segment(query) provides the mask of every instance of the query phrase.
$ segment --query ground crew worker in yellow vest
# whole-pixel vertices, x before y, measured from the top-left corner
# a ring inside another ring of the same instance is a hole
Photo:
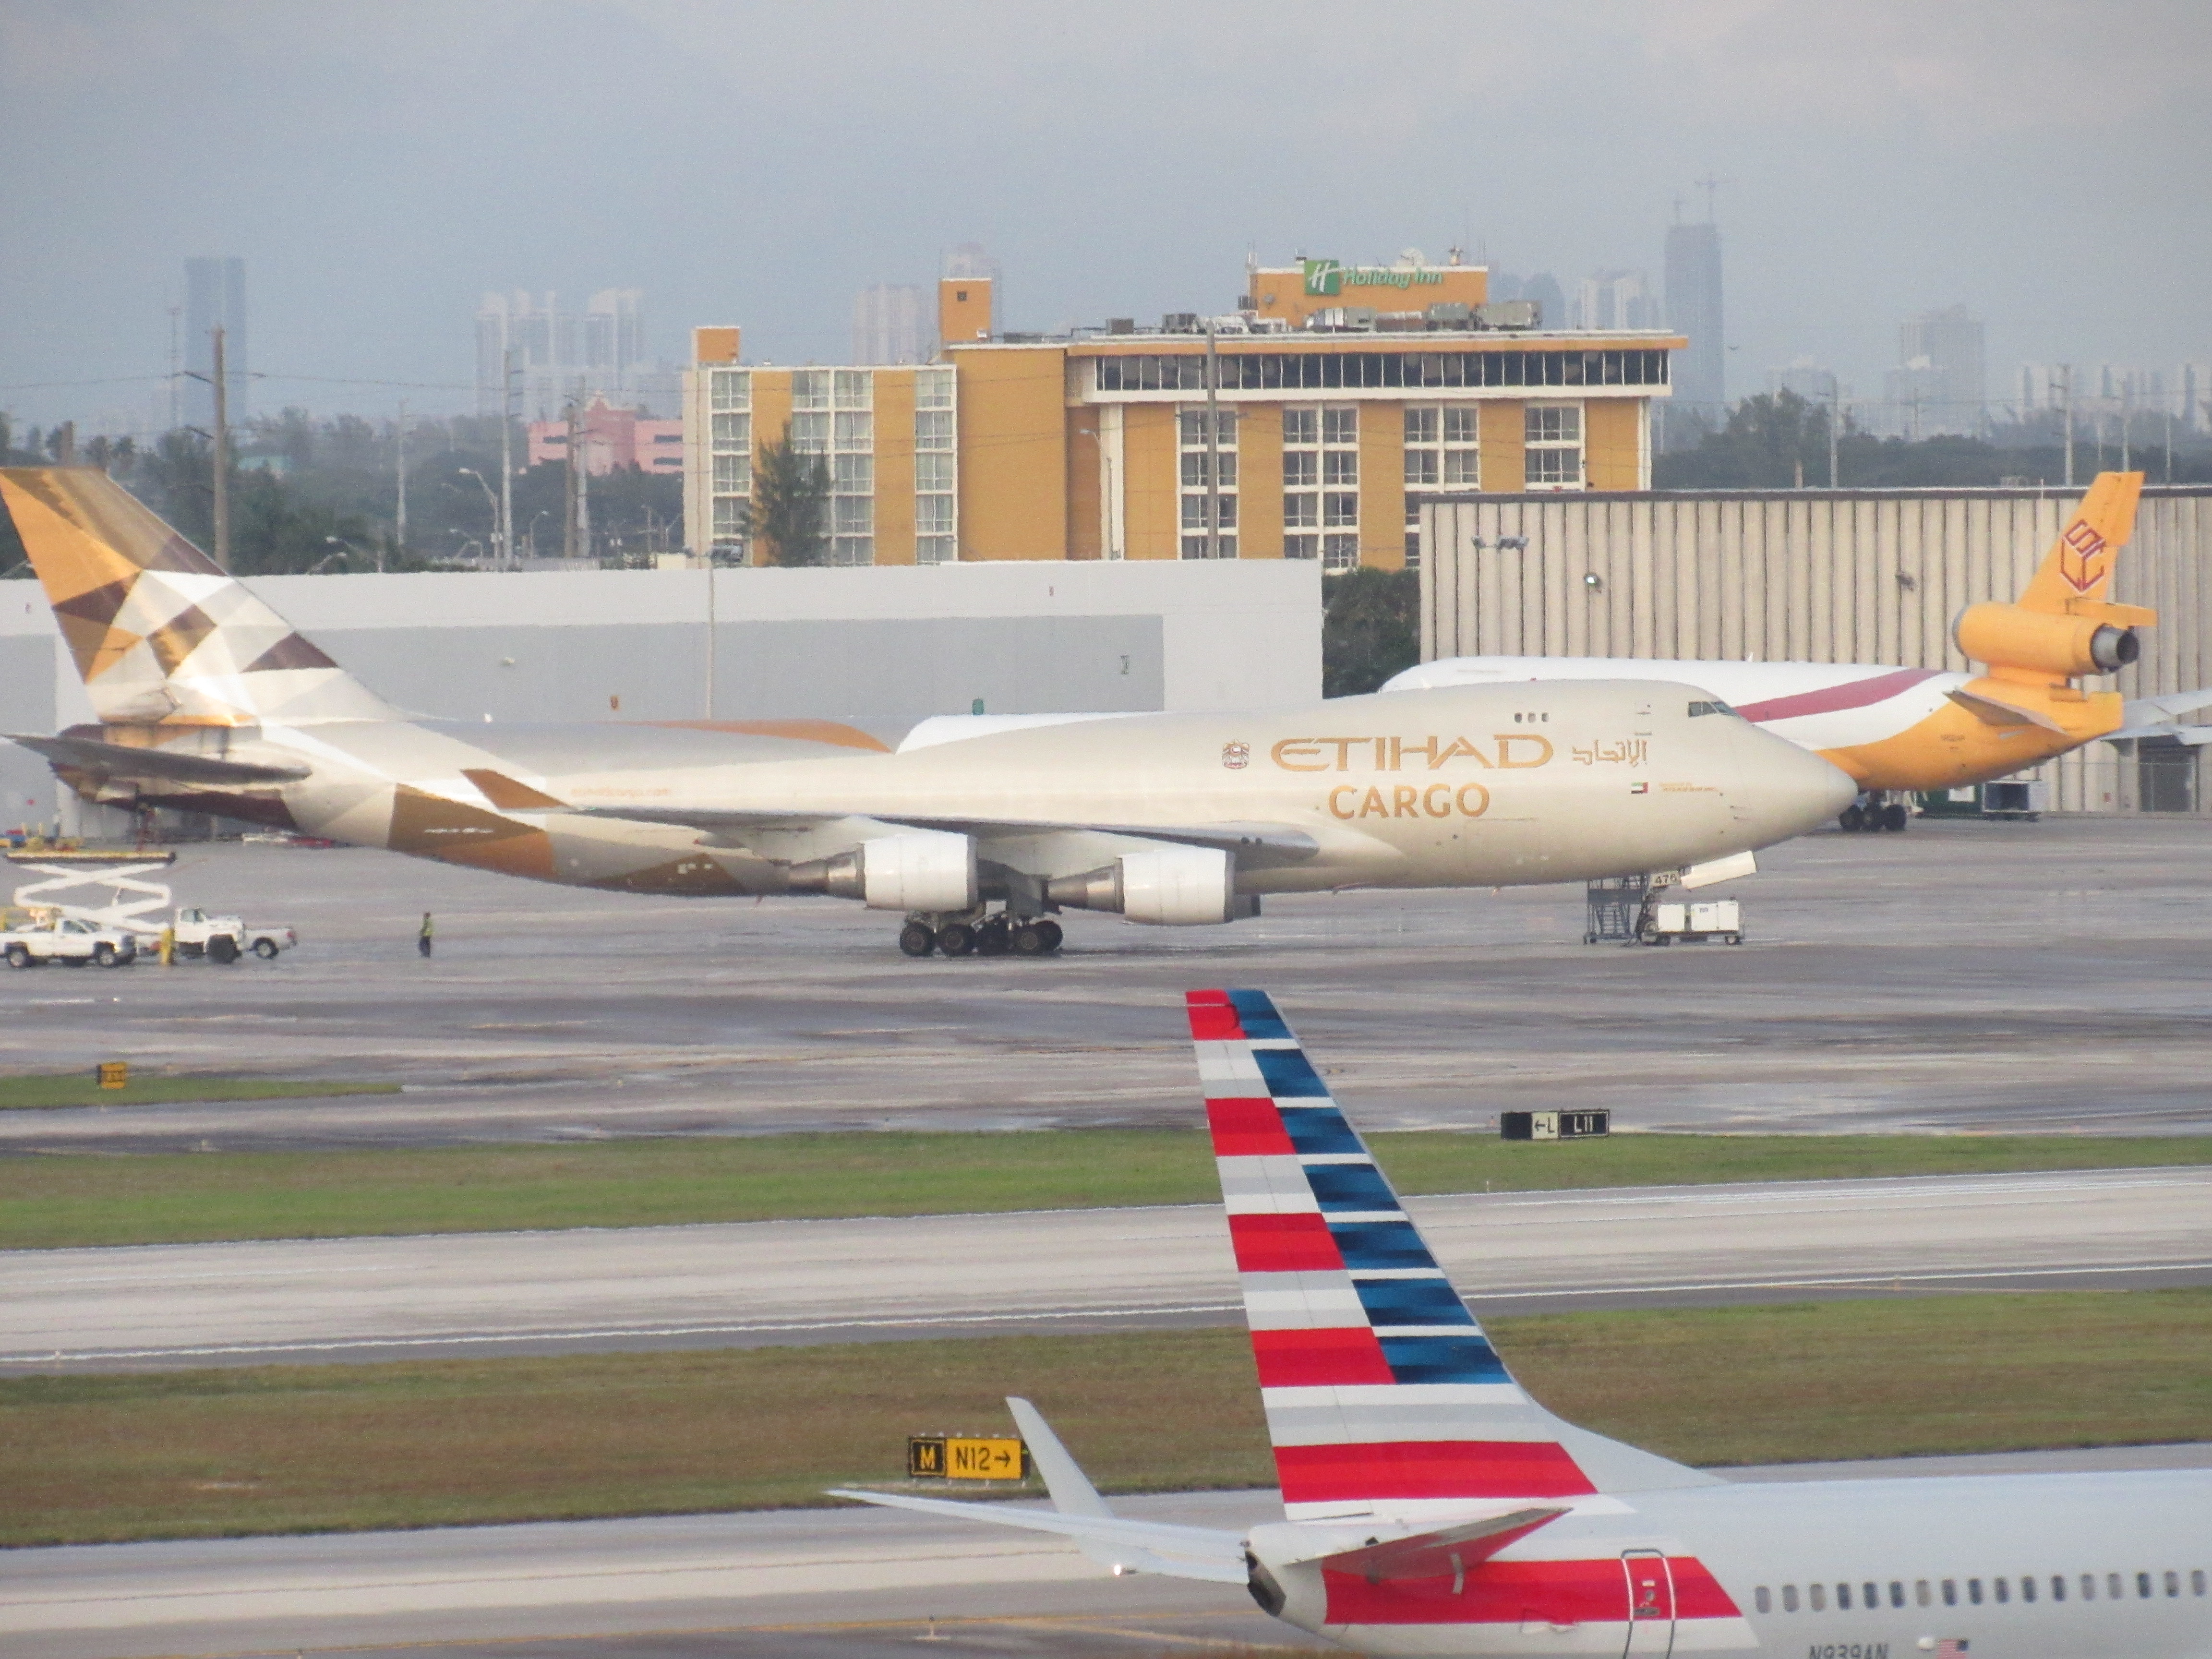
[[[433,951],[433,921],[431,913],[424,912],[418,933],[418,953],[424,959],[431,958]]]
[[[174,925],[167,925],[163,927],[159,938],[158,951],[160,965],[165,968],[174,966],[176,936]]]

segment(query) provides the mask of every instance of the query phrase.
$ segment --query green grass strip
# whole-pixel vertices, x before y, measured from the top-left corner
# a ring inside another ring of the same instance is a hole
[[[0,1544],[25,1545],[672,1513],[813,1504],[834,1484],[896,1485],[909,1432],[1007,1431],[1002,1395],[1022,1392],[1036,1401],[1108,1491],[1270,1486],[1273,1481],[1251,1362],[1242,1332],[1210,1330],[921,1341],[896,1344],[19,1378],[0,1383]],[[1956,1296],[1687,1311],[1571,1314],[1492,1321],[1498,1348],[1535,1395],[1573,1421],[1685,1462],[1714,1465],[2212,1439],[2212,1290]]]
[[[102,1088],[86,1073],[0,1078],[0,1110],[318,1097],[402,1092],[399,1084],[320,1079],[232,1079],[165,1075],[135,1075],[121,1088]]]
[[[1217,1202],[1219,1194],[1205,1136],[1194,1130],[1078,1130],[976,1133],[835,1133],[342,1152],[63,1156],[0,1161],[0,1249],[539,1229]],[[1635,1135],[1567,1144],[1506,1143],[1484,1134],[1422,1131],[1371,1136],[1377,1155],[1403,1192],[1419,1194],[2146,1166],[2212,1162],[2212,1138]]]

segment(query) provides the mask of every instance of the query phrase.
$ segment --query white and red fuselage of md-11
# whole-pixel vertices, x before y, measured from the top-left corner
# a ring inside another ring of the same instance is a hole
[[[2212,727],[2177,727],[2173,717],[2212,702],[2212,690],[2126,702],[2115,691],[2083,690],[2075,681],[2116,672],[2138,658],[2137,629],[2155,622],[2154,611],[2108,600],[2118,553],[2131,537],[2142,474],[2100,474],[2016,602],[1972,605],[1957,617],[1953,637],[1963,657],[1988,665],[1983,672],[1840,663],[1489,656],[1444,657],[1402,672],[1384,686],[1386,693],[1463,686],[1567,683],[1629,678],[1669,679],[1712,693],[1747,720],[1828,760],[1851,775],[1868,796],[1944,789],[1999,779],[2100,739],[2166,736],[2191,742],[2212,741]],[[1888,803],[1887,828],[1904,828],[1904,805]],[[1860,828],[1856,806],[1845,823]]]
[[[1102,1500],[1030,1403],[1009,1401],[1054,1505],[1044,1510],[848,1491],[843,1498],[1072,1536],[1103,1567],[1244,1584],[1269,1613],[1367,1655],[1496,1659],[1735,1654],[1814,1659],[1911,1659],[1922,1653],[1995,1659],[2203,1659],[2212,1653],[2212,1470],[1735,1484],[1571,1425],[1518,1386],[1270,1000],[1258,990],[1191,992],[1188,1014],[1285,1518],[1239,1532],[1123,1520]]]

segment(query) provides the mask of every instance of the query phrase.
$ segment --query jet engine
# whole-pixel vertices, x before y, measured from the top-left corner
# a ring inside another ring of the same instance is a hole
[[[1985,602],[1966,607],[1954,623],[1954,640],[1968,659],[1985,664],[2039,671],[2068,678],[2112,672],[2138,659],[2141,647],[2136,630],[2081,617],[2032,610],[2013,603]]]
[[[1228,922],[1239,913],[1234,890],[1234,860],[1227,852],[1215,848],[1176,847],[1125,854],[1107,866],[1078,875],[1054,878],[1046,884],[1046,896],[1052,902],[1067,908],[1118,912],[1132,921],[1158,925],[1205,925]]]
[[[962,912],[973,909],[980,902],[975,844],[972,837],[945,832],[921,830],[899,833],[864,842],[853,851],[790,866],[786,876],[787,890],[863,900],[869,908],[897,911]]]

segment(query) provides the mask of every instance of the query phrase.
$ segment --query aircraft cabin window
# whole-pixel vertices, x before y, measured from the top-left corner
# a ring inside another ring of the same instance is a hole
[[[2207,1593],[2207,1580],[2204,1570],[2192,1570],[2191,1576],[2191,1593],[2197,1597],[2203,1597]]]
[[[1782,1589],[1782,1603],[1784,1611],[1793,1613],[1798,1610],[1799,1603],[1797,1588],[1794,1585],[1784,1585]]]
[[[2147,1572],[2138,1572],[2136,1577],[2139,1599],[2149,1599],[2153,1595],[2151,1576]]]
[[[1771,1598],[1768,1588],[1764,1586],[1755,1588],[1754,1597],[1756,1610],[1762,1614],[1771,1612]]]
[[[2179,1575],[2176,1571],[2167,1571],[2163,1575],[2163,1585],[2166,1595],[2170,1598],[2178,1597],[2180,1593]]]
[[[1837,1605],[1839,1610],[1850,1610],[1852,1605],[1852,1594],[1850,1585],[1847,1583],[1840,1583],[1836,1586]]]
[[[1943,1604],[1948,1607],[1957,1605],[1957,1589],[1955,1581],[1947,1579],[1942,1582],[1942,1594]]]
[[[2008,1583],[2006,1578],[2000,1577],[1992,1581],[1996,1601],[2004,1603],[2009,1601]]]
[[[2106,1585],[2108,1598],[2115,1600],[2121,1599],[2124,1594],[2121,1574],[2115,1572],[2108,1574]]]
[[[1879,1588],[1877,1584],[1870,1582],[1863,1585],[1863,1605],[1869,1610],[1879,1607],[1881,1604]]]
[[[1814,1583],[1808,1587],[1808,1594],[1810,1608],[1814,1611],[1826,1611],[1826,1603],[1825,1585]]]
[[[2024,1575],[2021,1582],[2021,1600],[2026,1602],[2033,1602],[2036,1599],[2036,1581],[2033,1576]]]
[[[1983,1583],[1979,1578],[1970,1578],[1967,1582],[1967,1593],[1970,1602],[1974,1605],[1981,1605],[1984,1600]]]
[[[1921,1580],[1915,1583],[1914,1592],[1916,1606],[1926,1607],[1931,1605],[1931,1589],[1929,1581]]]
[[[2063,1575],[2054,1574],[2051,1578],[2051,1596],[2054,1601],[2063,1601],[2067,1596],[2066,1582]]]
[[[1893,1580],[1889,1586],[1890,1606],[1900,1608],[1905,1606],[1905,1587],[1901,1582]]]

